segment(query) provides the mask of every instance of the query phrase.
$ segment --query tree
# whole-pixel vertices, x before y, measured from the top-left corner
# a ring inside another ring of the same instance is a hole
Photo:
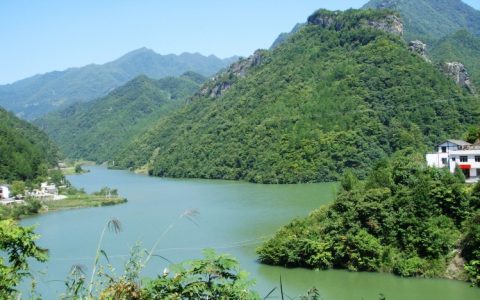
[[[6,257],[0,256],[0,299],[16,299],[18,295],[16,288],[23,278],[30,276],[28,260],[31,258],[41,262],[47,261],[47,251],[38,247],[35,242],[39,237],[33,233],[33,227],[22,227],[17,225],[17,223],[11,220],[4,220],[0,222],[0,251],[7,253]],[[5,257],[9,261],[5,263]]]
[[[13,196],[22,195],[25,193],[25,187],[26,187],[24,182],[22,181],[14,181],[12,184],[12,194]]]
[[[75,173],[78,174],[82,173],[83,171],[82,166],[78,164],[75,166]]]
[[[228,255],[217,255],[214,250],[204,250],[204,259],[188,261],[177,266],[177,270],[173,277],[166,272],[157,279],[150,282],[143,291],[143,295],[145,299],[239,299],[260,299],[257,294],[249,290],[249,286],[253,283],[248,281],[246,273],[239,271],[237,261]]]

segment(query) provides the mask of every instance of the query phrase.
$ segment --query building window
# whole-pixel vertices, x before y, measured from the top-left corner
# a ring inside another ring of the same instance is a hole
[[[468,156],[460,156],[460,162],[464,162],[462,163],[468,162]]]
[[[446,153],[447,151],[447,147],[441,147],[441,149],[442,153]]]
[[[442,158],[441,160],[443,165],[446,165],[447,163],[447,158]]]
[[[454,157],[452,157],[452,161],[455,161],[457,159]]]
[[[475,156],[475,162],[480,162],[480,156]]]

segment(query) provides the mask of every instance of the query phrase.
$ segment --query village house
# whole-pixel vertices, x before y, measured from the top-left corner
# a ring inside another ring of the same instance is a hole
[[[42,183],[39,189],[35,189],[31,191],[26,193],[27,196],[30,196],[38,199],[47,200],[61,200],[66,198],[66,196],[58,194],[58,189],[55,184],[49,184],[46,182]]]
[[[427,164],[432,167],[441,168],[448,168],[453,174],[457,166],[462,170],[468,182],[477,182],[480,178],[480,143],[473,144],[460,140],[447,140],[437,146],[437,153],[430,153],[426,155]]]
[[[4,185],[0,185],[0,200],[5,199],[9,199],[10,197],[10,190],[8,186]]]

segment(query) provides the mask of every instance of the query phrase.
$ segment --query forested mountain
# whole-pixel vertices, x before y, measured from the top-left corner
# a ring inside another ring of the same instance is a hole
[[[0,182],[5,181],[10,182],[15,180],[30,181],[47,175],[48,168],[56,165],[58,160],[58,152],[56,147],[52,144],[47,135],[34,126],[18,118],[0,107]]]
[[[199,74],[189,72],[177,78],[169,77],[155,80],[142,75],[134,79],[123,86],[118,88],[105,97],[85,103],[76,103],[62,110],[51,113],[34,122],[40,127],[58,144],[62,152],[69,158],[93,160],[100,163],[111,160],[118,151],[137,134],[148,127],[173,110],[185,103],[186,98],[193,95],[206,78]]]
[[[427,54],[435,63],[456,62],[462,63],[466,68],[467,72],[471,74],[474,84],[480,82],[480,11],[474,9],[460,0],[372,0],[363,7],[368,8],[392,9],[400,13],[405,23],[405,32],[404,37],[406,41],[419,40],[427,44]]]
[[[131,52],[114,61],[101,65],[92,64],[79,68],[73,68],[62,71],[57,71],[35,76],[6,85],[0,86],[0,106],[27,119],[34,119],[61,107],[77,102],[83,102],[107,95],[112,90],[124,84],[135,77],[143,74],[152,78],[157,79],[168,76],[179,76],[185,72],[192,71],[208,76],[212,75],[236,60],[236,57],[222,60],[214,56],[207,57],[197,53],[193,54],[187,53],[179,55],[160,55],[149,49],[142,48]]]
[[[431,56],[438,62],[453,61],[458,61],[463,63],[469,72],[476,86],[480,84],[480,39],[469,32],[465,30],[462,30],[445,37],[438,41],[430,52]]]
[[[430,45],[436,41],[448,35],[463,29],[467,30],[478,37],[480,37],[480,11],[474,9],[460,0],[370,0],[363,8],[379,8],[383,9],[387,8],[400,12],[405,24],[405,39],[409,41],[418,39]]]
[[[288,183],[336,180],[346,168],[352,168],[363,177],[377,159],[409,146],[422,149],[448,137],[458,136],[464,132],[466,125],[478,123],[478,99],[458,87],[435,67],[420,56],[409,51],[408,47],[400,37],[402,27],[398,16],[390,11],[376,10],[351,10],[343,13],[320,10],[310,17],[307,24],[272,51],[258,51],[251,57],[238,62],[201,88],[190,104],[164,120],[132,142],[118,157],[118,161],[123,167],[136,168],[148,164],[150,174],[161,176],[242,179],[254,182],[273,183]]]

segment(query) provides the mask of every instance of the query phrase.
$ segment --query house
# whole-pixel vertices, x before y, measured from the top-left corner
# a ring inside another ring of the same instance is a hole
[[[10,190],[8,186],[2,185],[0,187],[0,200],[3,199],[9,199],[10,197]]]
[[[457,166],[462,170],[469,182],[475,182],[480,180],[480,143],[473,144],[460,140],[447,140],[437,146],[437,153],[430,153],[426,155],[427,164],[432,167],[441,168],[448,168],[452,174]]]
[[[46,182],[42,183],[41,184],[40,191],[45,194],[55,195],[58,194],[58,191],[55,184],[50,184],[50,185]]]

